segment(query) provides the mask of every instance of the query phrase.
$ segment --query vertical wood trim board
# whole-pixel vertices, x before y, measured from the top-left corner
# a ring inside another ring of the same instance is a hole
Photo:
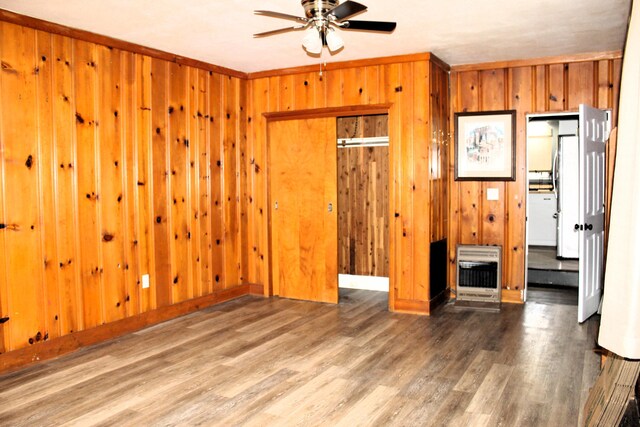
[[[0,352],[7,352],[146,313],[247,283],[246,206],[246,138],[247,84],[246,80],[0,21],[0,136],[3,148],[0,160],[0,269],[0,317],[10,317],[0,328]],[[150,274],[151,287],[141,289],[141,274]]]
[[[576,111],[580,103],[587,103],[600,108],[612,109],[614,127],[616,123],[620,80],[621,58],[590,61],[586,60],[548,65],[533,65],[487,69],[481,67],[477,70],[466,68],[460,71],[453,70],[451,75],[452,89],[451,105],[452,115],[456,112],[513,109],[517,111],[516,180],[512,182],[493,182],[451,181],[449,188],[450,195],[449,218],[449,282],[451,289],[455,289],[456,244],[503,245],[503,287],[510,301],[521,301],[525,275],[525,251],[526,179],[526,115],[531,113],[568,110]],[[486,190],[491,187],[499,189],[499,201],[486,201]],[[450,146],[449,177],[454,175],[453,142]]]

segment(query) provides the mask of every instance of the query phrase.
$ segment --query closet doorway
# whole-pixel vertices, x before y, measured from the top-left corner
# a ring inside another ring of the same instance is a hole
[[[270,201],[272,289],[273,295],[300,300],[334,303],[338,303],[337,270],[337,251],[336,174],[336,134],[335,117],[306,119],[270,121],[268,127],[269,139],[270,187],[269,197]]]
[[[338,268],[340,289],[359,289],[389,292],[389,147],[388,114],[340,117],[336,119],[337,135],[338,213]]]
[[[267,115],[268,123],[270,265],[271,269],[270,295],[310,301],[337,303],[339,299],[339,276],[343,288],[389,291],[389,266],[390,262],[389,239],[389,183],[390,169],[387,107],[367,107],[357,116],[341,116],[340,111],[324,110],[302,114],[290,113],[275,113]]]

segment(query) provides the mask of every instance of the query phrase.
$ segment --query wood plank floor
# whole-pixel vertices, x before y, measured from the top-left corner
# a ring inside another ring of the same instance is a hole
[[[598,372],[598,356],[592,352],[598,321],[593,319],[580,326],[576,321],[576,306],[549,304],[504,305],[500,313],[460,309],[448,304],[427,318],[386,312],[386,293],[343,289],[339,305],[249,297],[226,303],[18,372],[0,376],[0,426],[97,425],[142,426],[197,425],[305,425],[500,426],[577,426],[581,405]]]

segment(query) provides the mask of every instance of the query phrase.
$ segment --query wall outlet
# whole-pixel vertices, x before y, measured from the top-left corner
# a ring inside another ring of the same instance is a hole
[[[143,276],[142,274],[142,288],[145,289],[150,287],[150,279],[148,274],[144,274]]]

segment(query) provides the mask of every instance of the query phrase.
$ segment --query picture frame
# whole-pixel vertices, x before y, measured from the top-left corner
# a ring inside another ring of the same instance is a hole
[[[516,110],[501,110],[499,111],[463,112],[454,114],[455,126],[454,124],[455,181],[515,181],[516,161],[515,155],[516,151]]]

